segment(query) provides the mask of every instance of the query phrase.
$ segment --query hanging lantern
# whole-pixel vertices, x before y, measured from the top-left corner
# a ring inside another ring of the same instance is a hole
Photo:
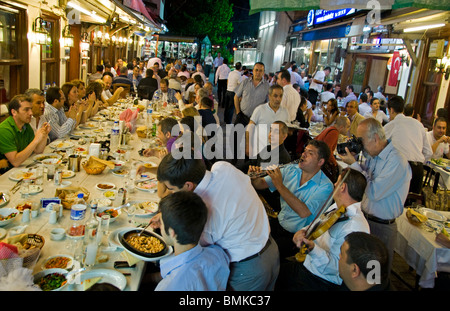
[[[68,47],[70,48],[74,46],[74,36],[71,34],[70,29],[70,25],[66,25],[63,30],[62,36],[64,41],[64,47]]]
[[[43,26],[45,22],[41,17],[37,17],[34,22],[33,25],[33,31],[35,34],[36,43],[40,45],[44,45],[48,44],[48,41],[50,37],[50,35],[47,30]]]

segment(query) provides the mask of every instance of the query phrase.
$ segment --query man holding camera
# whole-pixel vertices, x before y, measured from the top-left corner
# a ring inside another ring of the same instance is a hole
[[[343,161],[352,168],[360,171],[366,176],[367,184],[364,197],[361,204],[361,208],[369,223],[371,233],[381,239],[385,244],[389,251],[389,272],[392,265],[393,251],[396,239],[397,229],[395,219],[403,213],[404,203],[408,194],[411,177],[411,169],[406,159],[393,145],[386,137],[382,126],[375,118],[368,118],[360,122],[357,129],[357,137],[361,139],[364,153],[366,159],[365,163],[360,165],[355,159],[355,154],[350,152],[349,148],[346,148],[347,153],[340,155]]]

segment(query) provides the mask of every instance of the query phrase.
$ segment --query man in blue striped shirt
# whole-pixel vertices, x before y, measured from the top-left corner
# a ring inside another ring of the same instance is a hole
[[[46,93],[46,104],[44,112],[45,117],[51,126],[51,130],[49,136],[51,141],[58,139],[70,134],[77,124],[76,118],[78,111],[77,105],[72,105],[69,109],[68,116],[65,115],[64,108],[65,95],[59,87],[50,87]]]

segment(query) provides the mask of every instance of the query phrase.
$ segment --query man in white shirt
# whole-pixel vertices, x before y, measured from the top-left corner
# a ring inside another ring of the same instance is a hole
[[[411,117],[407,117],[403,114],[404,108],[404,101],[402,97],[398,96],[394,96],[388,100],[388,107],[390,115],[390,122],[385,125],[384,127],[386,138],[391,140],[394,147],[401,152],[408,161],[412,171],[412,179],[411,177],[409,192],[421,194],[424,170],[422,165],[432,157],[432,150],[427,138],[423,125],[418,121]]]
[[[373,94],[373,97],[376,98],[380,99],[380,104],[382,104],[382,105],[386,102],[386,98],[383,94],[383,88],[382,86],[378,86],[377,91],[377,92]]]
[[[287,70],[282,70],[278,75],[277,84],[283,87],[283,90],[281,103],[281,107],[284,107],[289,113],[289,118],[288,123],[290,123],[296,119],[297,114],[300,103],[300,96],[299,92],[294,89],[291,82],[291,76]]]
[[[214,60],[212,56],[211,57],[211,52],[209,52],[204,61],[205,69],[205,74],[207,79],[209,80],[209,77]]]
[[[326,91],[320,93],[320,101],[322,105],[323,106],[327,104],[330,99],[334,99],[336,94],[332,93],[333,85],[331,84],[327,84],[326,87]]]
[[[316,105],[317,99],[322,90],[323,85],[326,84],[326,77],[330,74],[331,70],[331,68],[330,67],[326,67],[323,71],[318,70],[312,79],[308,92],[308,100],[313,104],[313,111]]]
[[[361,93],[359,101],[360,101],[359,108],[359,113],[364,116],[367,113],[372,111],[371,107],[368,103],[368,97],[366,93]]]
[[[269,102],[265,104],[258,106],[251,115],[249,123],[246,129],[246,154],[253,157],[257,156],[268,144],[268,140],[271,124],[276,121],[282,121],[288,124],[290,123],[289,117],[290,118],[289,112],[286,108],[281,107],[282,97],[284,97],[284,93],[283,88],[279,85],[274,85],[269,88]],[[289,73],[285,70],[287,76],[290,77]]]
[[[44,115],[45,107],[45,102],[44,93],[39,89],[27,89],[24,94],[32,99],[32,110],[33,116],[32,114],[31,122],[29,123],[35,133],[37,129],[41,128],[44,123],[48,121],[47,120]]]
[[[440,117],[434,121],[433,129],[427,133],[427,137],[430,144],[432,148],[433,153],[432,158],[437,159],[441,158],[445,155],[448,158],[450,158],[450,150],[449,145],[450,141],[450,137],[446,136],[447,127],[448,123],[446,118]]]
[[[235,70],[231,71],[228,76],[227,89],[225,96],[225,103],[224,120],[225,124],[231,124],[234,113],[234,102],[235,90],[242,81],[242,65],[239,61],[235,65]]]
[[[339,208],[344,207],[345,211],[336,223],[315,240],[309,238],[310,231],[307,230],[315,224],[306,227],[295,233],[293,241],[299,249],[307,249],[304,259],[303,263],[295,261],[282,264],[280,268],[280,273],[277,283],[276,289],[297,291],[306,290],[320,291],[329,290],[338,290],[343,282],[339,274],[339,268],[340,248],[348,234],[354,232],[370,232],[369,225],[361,210],[361,203],[367,183],[363,174],[355,170],[347,168],[343,172],[339,177],[335,185],[335,190],[333,196],[335,203],[325,211],[330,212]],[[341,180],[348,169],[349,171],[347,177],[341,185]]]
[[[224,61],[223,56],[222,58],[220,51],[218,54],[217,52],[217,57],[215,58],[213,63],[214,67],[214,80],[215,78],[216,72],[219,66],[221,66],[223,63],[223,59]]]
[[[273,290],[279,270],[279,254],[276,242],[271,238],[268,218],[261,200],[253,188],[249,177],[227,162],[223,161],[216,162],[208,172],[202,159],[194,159],[193,155],[186,157],[172,155],[177,151],[172,150],[172,153],[165,156],[159,165],[157,173],[158,183],[168,188],[168,193],[182,191],[193,191],[202,198],[209,210],[207,221],[199,244],[203,246],[215,244],[223,248],[230,258],[230,275],[228,283],[231,290],[240,291],[260,291]],[[150,221],[157,227],[159,220],[159,214]]]
[[[216,84],[218,88],[217,90],[219,106],[224,108],[225,96],[227,88],[227,84],[228,76],[231,71],[228,65],[228,59],[226,58],[224,59],[223,60],[223,64],[219,66],[216,72],[215,79],[215,86]]]

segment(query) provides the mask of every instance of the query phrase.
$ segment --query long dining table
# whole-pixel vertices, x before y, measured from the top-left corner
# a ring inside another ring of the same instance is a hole
[[[105,202],[105,191],[96,186],[100,184],[111,183],[115,185],[116,196],[119,188],[126,187],[126,202],[160,202],[156,192],[156,187],[151,189],[135,187],[135,182],[131,185],[126,183],[130,180],[129,175],[122,175],[107,166],[102,173],[97,175],[88,174],[81,165],[79,171],[74,172],[68,169],[69,164],[64,161],[67,157],[68,149],[72,153],[81,155],[83,163],[88,158],[89,145],[96,140],[106,136],[110,133],[113,121],[106,118],[118,118],[119,112],[133,107],[131,103],[123,102],[121,108],[111,107],[106,115],[100,113],[75,129],[72,133],[84,133],[86,136],[69,136],[51,143],[46,148],[43,154],[58,153],[62,156],[62,163],[56,168],[68,171],[67,177],[62,179],[62,184],[58,186],[44,173],[43,184],[39,187],[34,187],[37,193],[23,196],[21,187],[14,193],[10,191],[17,182],[16,175],[20,172],[27,170],[34,171],[39,163],[34,155],[18,167],[14,168],[0,176],[0,191],[8,195],[9,201],[3,208],[15,208],[25,202],[31,202],[37,211],[32,214],[29,221],[23,222],[23,213],[17,216],[12,222],[1,228],[6,234],[5,239],[16,234],[37,234],[43,237],[45,241],[37,261],[33,268],[33,273],[37,273],[44,269],[43,265],[48,258],[57,255],[65,255],[73,257],[73,270],[83,267],[83,260],[77,260],[77,253],[82,245],[82,239],[70,237],[67,233],[63,240],[52,240],[50,232],[55,228],[62,228],[66,231],[71,226],[70,209],[63,208],[62,216],[57,218],[56,223],[52,223],[50,216],[51,212],[42,207],[41,200],[55,198],[58,190],[84,188],[90,193],[87,203],[96,198],[100,202]],[[129,228],[135,228],[148,224],[154,213],[137,213],[133,216],[128,215],[126,209],[121,209],[119,215],[109,226],[109,236],[104,237],[98,251],[97,259],[102,258],[102,263],[98,259],[94,266],[87,269],[110,269],[105,271],[115,273],[119,272],[126,277],[126,286],[122,290],[131,291],[138,290],[143,276],[145,272],[146,262],[157,262],[158,258],[143,260],[126,251],[118,241],[120,232]],[[159,158],[147,158],[139,154],[139,150],[149,147],[151,143],[151,138],[140,139],[137,134],[133,133],[126,145],[118,147],[127,152],[122,155],[117,153],[113,150],[109,151],[109,156],[116,156],[125,163],[122,168],[129,171],[132,167],[136,168],[140,165],[146,163],[158,164]],[[118,261],[129,261],[134,267],[115,269],[114,264]],[[117,198],[111,201],[111,207],[115,207],[121,204]],[[139,115],[136,126],[143,125],[143,118]],[[147,178],[154,178],[155,174],[147,173]],[[171,254],[170,247],[164,256]],[[65,290],[76,290],[68,286]],[[66,146],[62,150],[57,146]],[[90,211],[88,203],[87,213]]]

